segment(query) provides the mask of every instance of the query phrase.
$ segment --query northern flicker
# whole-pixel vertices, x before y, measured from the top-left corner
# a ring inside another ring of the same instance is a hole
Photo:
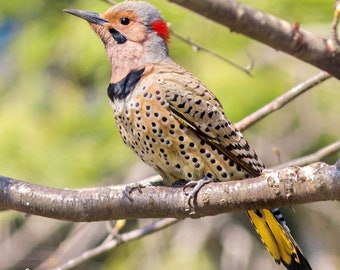
[[[179,180],[197,181],[196,191],[207,181],[227,181],[259,176],[265,167],[243,136],[227,118],[219,101],[197,78],[173,61],[168,55],[169,30],[166,23],[157,9],[146,2],[126,1],[113,6],[102,15],[93,12],[70,9],[64,11],[86,20],[104,44],[112,69],[111,80],[107,91],[114,114],[116,124],[123,140],[143,161],[155,169],[163,178],[165,185],[171,185]],[[282,263],[289,269],[307,270],[311,268],[291,234],[279,210],[275,209],[248,210],[247,212],[254,226],[268,250],[277,263]]]

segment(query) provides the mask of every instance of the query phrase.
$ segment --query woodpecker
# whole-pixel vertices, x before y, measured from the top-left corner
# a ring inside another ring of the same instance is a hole
[[[182,179],[190,183],[198,183],[190,194],[194,196],[201,186],[210,181],[222,181],[237,180],[259,176],[264,168],[263,164],[240,132],[227,118],[219,101],[196,77],[169,58],[168,47],[170,33],[167,24],[157,9],[148,3],[140,1],[125,1],[111,7],[103,14],[81,10],[65,9],[64,11],[88,21],[91,27],[102,41],[111,64],[112,73],[107,92],[114,115],[115,121],[124,142],[147,164],[154,168],[163,178],[164,185],[170,185]],[[311,267],[293,238],[279,209],[247,210],[248,216],[269,252],[278,264],[282,263],[290,270],[310,270]]]

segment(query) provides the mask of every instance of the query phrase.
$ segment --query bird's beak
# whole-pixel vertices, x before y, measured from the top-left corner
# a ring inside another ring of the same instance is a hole
[[[68,13],[81,18],[91,23],[98,24],[102,26],[105,26],[103,25],[110,22],[100,16],[100,14],[93,12],[81,10],[71,9],[63,9],[64,12]]]

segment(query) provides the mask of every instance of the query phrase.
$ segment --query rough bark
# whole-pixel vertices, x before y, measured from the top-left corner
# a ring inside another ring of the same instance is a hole
[[[204,186],[199,192],[193,207],[188,204],[186,195],[182,187],[149,186],[132,190],[128,198],[124,193],[126,186],[110,186],[86,189],[71,190],[67,189],[57,189],[38,185],[5,177],[0,177],[0,208],[5,211],[10,209],[32,214],[77,222],[135,218],[157,218],[164,217],[185,218],[189,217],[196,218],[209,215],[215,215],[231,211],[262,208],[271,208],[281,206],[331,200],[340,200],[340,160],[333,166],[320,162],[303,167],[290,167],[279,170],[266,170],[261,177],[236,181],[211,183]]]
[[[329,73],[340,80],[340,50],[338,45],[331,39],[322,38],[302,29],[298,23],[290,23],[274,16],[260,11],[235,1],[231,0],[224,1],[214,0],[203,0],[199,1],[193,0],[167,0],[180,5],[229,28],[234,32],[240,33],[269,46],[273,48],[287,53],[303,61],[313,65]]]

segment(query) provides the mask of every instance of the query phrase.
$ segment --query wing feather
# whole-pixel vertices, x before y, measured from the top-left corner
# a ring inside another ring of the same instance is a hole
[[[198,136],[207,143],[216,148],[222,153],[237,164],[238,164],[252,176],[258,176],[264,167],[263,163],[259,160],[256,154],[250,147],[248,143],[243,137],[241,133],[227,118],[223,112],[222,106],[216,102],[215,96],[205,88],[199,88],[189,87],[194,85],[185,84],[186,87],[172,83],[164,87],[166,90],[165,95],[169,105],[170,109],[176,118],[183,124],[195,131]],[[184,88],[184,91],[177,91]]]

